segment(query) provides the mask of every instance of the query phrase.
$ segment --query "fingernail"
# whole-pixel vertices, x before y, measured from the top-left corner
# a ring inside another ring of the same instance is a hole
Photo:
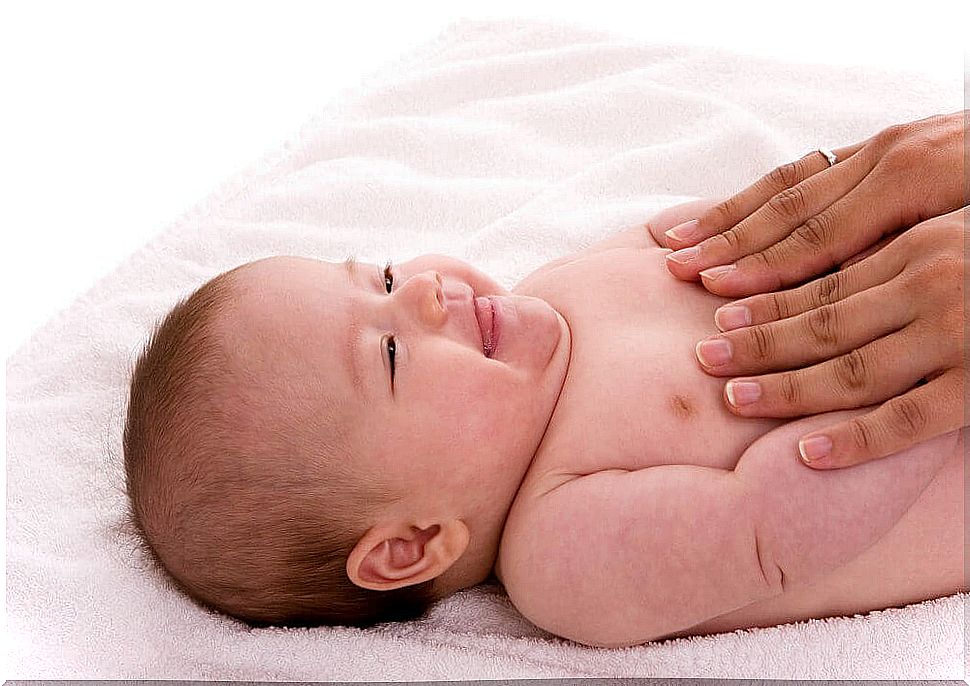
[[[750,404],[758,400],[761,396],[761,388],[760,383],[753,381],[729,381],[726,386],[726,393],[730,403],[736,407],[742,405]]]
[[[667,259],[682,264],[689,262],[695,259],[699,251],[698,246],[693,246],[670,253],[666,257]]]
[[[715,280],[720,278],[724,275],[736,269],[734,263],[729,265],[725,265],[713,267],[699,272],[701,277],[711,280]]]
[[[714,314],[715,322],[718,327],[722,332],[751,325],[752,320],[750,311],[746,306],[738,305],[726,305],[717,309]]]
[[[801,457],[804,462],[809,463],[824,457],[830,454],[832,447],[832,442],[827,436],[821,435],[801,439],[799,442],[799,452]]]
[[[709,367],[722,365],[731,360],[732,356],[732,348],[730,343],[727,339],[715,337],[703,340],[698,343],[695,348],[695,353],[701,363],[705,366]]]
[[[665,235],[675,240],[682,241],[688,241],[693,239],[696,234],[698,223],[698,219],[693,219],[680,224],[666,231]]]

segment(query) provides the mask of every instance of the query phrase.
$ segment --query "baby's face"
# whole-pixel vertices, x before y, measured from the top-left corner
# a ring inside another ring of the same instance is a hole
[[[412,499],[438,503],[443,509],[509,506],[544,434],[564,381],[569,358],[570,336],[565,320],[545,300],[512,294],[489,277],[461,261],[438,255],[425,255],[385,271],[384,265],[331,263],[303,257],[273,257],[251,263],[239,272],[243,290],[221,325],[255,378],[265,380],[274,399],[291,389],[300,389],[284,411],[296,405],[322,406],[335,401],[360,430],[352,437],[359,469]],[[475,304],[476,296],[494,296],[501,310],[499,343],[493,357],[485,357]],[[274,411],[268,402],[263,411]]]

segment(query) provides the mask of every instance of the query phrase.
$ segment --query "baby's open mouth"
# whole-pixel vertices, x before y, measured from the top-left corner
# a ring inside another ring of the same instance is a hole
[[[478,323],[482,341],[483,354],[487,357],[491,357],[493,350],[493,313],[491,301],[485,297],[475,297],[475,312]]]

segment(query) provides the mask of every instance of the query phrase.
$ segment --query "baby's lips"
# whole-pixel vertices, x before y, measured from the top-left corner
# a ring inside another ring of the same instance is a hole
[[[475,297],[475,312],[478,323],[483,353],[487,357],[491,357],[492,347],[492,333],[493,315],[491,302],[488,298],[482,297]]]

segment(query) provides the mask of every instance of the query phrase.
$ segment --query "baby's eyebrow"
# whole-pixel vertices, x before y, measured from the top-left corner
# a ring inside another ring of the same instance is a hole
[[[354,256],[350,254],[343,263],[347,273],[349,282],[354,285],[359,265]]]
[[[347,366],[355,393],[358,400],[362,400],[363,384],[361,369],[359,362],[359,343],[362,333],[355,309],[351,308],[351,319],[349,327],[349,333],[343,353],[344,359],[348,362]],[[356,284],[359,264],[352,255],[345,260],[343,264],[347,272],[348,278],[352,286]]]

